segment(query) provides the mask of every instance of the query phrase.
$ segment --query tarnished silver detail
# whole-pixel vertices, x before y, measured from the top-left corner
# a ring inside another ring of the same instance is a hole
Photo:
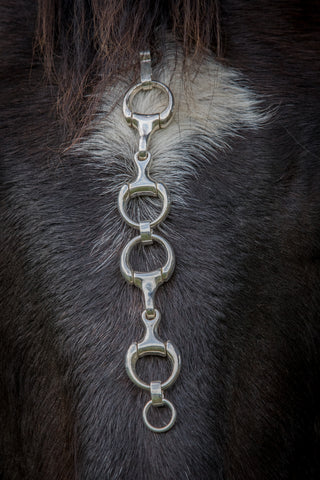
[[[144,337],[140,342],[132,344],[127,351],[125,363],[129,378],[139,387],[150,392],[152,398],[145,406],[143,412],[143,419],[147,427],[154,432],[159,433],[168,431],[174,424],[176,420],[176,411],[172,403],[165,399],[163,391],[170,387],[176,380],[179,374],[181,366],[181,359],[178,351],[171,341],[161,341],[158,332],[158,325],[160,321],[160,313],[155,307],[155,295],[158,288],[161,284],[169,280],[173,272],[175,264],[175,258],[174,253],[168,241],[158,235],[154,234],[152,229],[164,221],[169,211],[170,204],[166,188],[160,183],[154,182],[148,175],[151,158],[151,154],[147,150],[150,137],[153,132],[168,125],[173,116],[174,102],[172,93],[166,85],[152,80],[151,61],[150,52],[141,52],[140,56],[141,66],[141,82],[129,89],[124,98],[123,107],[123,113],[129,126],[137,129],[139,133],[139,150],[134,156],[137,173],[136,178],[128,184],[123,185],[119,193],[118,206],[121,215],[125,222],[132,227],[139,230],[140,234],[129,241],[122,252],[120,262],[121,273],[128,282],[140,288],[143,293],[145,308],[142,314],[142,319],[145,329]],[[166,249],[167,258],[164,266],[150,272],[142,272],[134,271],[130,263],[130,254],[136,244],[150,245],[155,241],[159,243]],[[149,355],[166,357],[170,360],[172,369],[171,375],[164,381],[153,381],[149,384],[140,379],[136,371],[136,364],[139,358]],[[138,222],[130,218],[127,213],[127,204],[130,198],[144,195],[151,196],[158,196],[162,201],[162,209],[159,215],[153,219],[142,220]],[[168,95],[168,105],[162,112],[151,114],[144,114],[132,111],[132,102],[135,95],[142,90],[150,90],[154,88],[159,89]],[[171,411],[171,418],[168,424],[162,427],[154,427],[148,420],[147,416],[150,406],[158,407],[167,405]]]
[[[146,404],[143,410],[143,419],[146,426],[152,431],[156,433],[163,433],[171,429],[174,424],[176,420],[176,410],[172,403],[166,399],[163,399],[162,407],[163,406],[167,406],[170,408],[171,412],[171,418],[168,424],[162,427],[156,427],[151,424],[148,420],[147,415],[150,408],[153,404],[151,399],[147,404]]]

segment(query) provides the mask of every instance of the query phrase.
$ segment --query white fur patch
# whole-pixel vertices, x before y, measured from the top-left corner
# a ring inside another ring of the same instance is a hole
[[[257,129],[269,119],[269,115],[262,111],[257,96],[241,84],[241,74],[216,62],[213,56],[208,56],[200,65],[187,63],[184,68],[181,60],[174,51],[170,51],[153,73],[153,78],[168,85],[172,91],[175,99],[175,117],[167,128],[155,132],[151,137],[149,148],[153,161],[150,170],[150,176],[167,187],[175,209],[183,205],[185,197],[188,193],[188,179],[197,176],[197,169],[201,163],[208,161],[206,155],[199,149],[205,136],[207,144],[218,153],[223,149],[228,149],[228,140],[241,129]],[[94,248],[99,250],[103,256],[102,264],[106,264],[118,249],[123,231],[123,223],[120,217],[118,225],[110,222],[117,204],[117,195],[122,185],[134,177],[133,156],[138,146],[138,132],[127,125],[122,113],[122,100],[130,84],[120,83],[106,92],[91,135],[77,147],[88,159],[88,168],[98,169],[97,179],[105,183],[105,195],[109,206],[105,216],[106,235],[98,239]],[[135,105],[137,111],[152,113],[159,111],[165,97],[157,91],[156,95],[144,92],[138,95]],[[148,214],[151,205],[145,207]]]

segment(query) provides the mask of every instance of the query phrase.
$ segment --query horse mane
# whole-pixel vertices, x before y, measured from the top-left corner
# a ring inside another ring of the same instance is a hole
[[[160,58],[163,49],[165,37],[170,33],[173,39],[180,44],[184,55],[192,55],[200,59],[203,52],[209,49],[220,55],[220,32],[219,11],[217,0],[179,0],[128,0],[76,0],[69,2],[50,0],[39,0],[36,39],[36,49],[42,58],[47,78],[51,84],[57,86],[58,115],[64,124],[73,129],[77,126],[84,126],[92,116],[107,85],[114,81],[117,76],[130,72],[137,71],[137,53],[150,45],[154,58]]]

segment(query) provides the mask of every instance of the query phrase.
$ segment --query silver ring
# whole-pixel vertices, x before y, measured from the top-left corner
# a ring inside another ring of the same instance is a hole
[[[177,414],[176,415],[176,410],[172,403],[166,399],[163,399],[163,405],[165,405],[169,407],[171,411],[171,418],[168,424],[162,427],[155,427],[148,421],[147,414],[152,404],[152,400],[148,401],[143,410],[143,420],[146,426],[152,431],[156,433],[163,433],[171,429],[175,423]]]
[[[161,211],[159,215],[154,220],[150,222],[150,227],[153,228],[155,227],[165,219],[169,211],[170,205],[167,192],[165,186],[160,183],[155,184],[155,194],[151,187],[147,188],[145,190],[141,189],[140,194],[146,196],[146,195],[153,196],[157,195],[163,202],[163,206]],[[133,228],[140,229],[140,223],[136,222],[130,218],[127,214],[126,209],[126,205],[130,197],[130,185],[124,184],[119,192],[118,203],[118,207],[121,215],[127,224]],[[136,193],[135,196],[139,196]]]
[[[137,236],[130,240],[123,250],[120,259],[120,265],[121,273],[128,282],[134,284],[140,288],[142,280],[146,277],[151,278],[153,276],[158,286],[165,281],[168,281],[172,274],[175,266],[175,257],[171,245],[162,237],[155,234],[151,234],[151,240],[160,243],[166,251],[167,255],[167,260],[164,266],[156,270],[149,272],[137,272],[132,269],[129,259],[131,251],[134,246],[142,242],[141,235]]]
[[[173,116],[174,104],[173,96],[171,90],[167,86],[160,82],[154,81],[149,82],[149,88],[156,88],[162,91],[167,94],[168,98],[168,106],[162,111],[154,115],[158,118],[160,128],[168,124]],[[137,112],[132,112],[131,107],[132,101],[135,95],[141,91],[146,89],[144,83],[139,83],[128,90],[125,96],[123,104],[123,113],[126,120],[130,122],[135,115],[148,117],[148,114],[141,114]]]
[[[169,341],[163,344],[164,348],[164,352],[159,351],[159,352],[152,351],[148,352],[146,350],[141,354],[139,354],[139,344],[133,343],[129,348],[126,355],[125,364],[127,373],[132,382],[136,385],[142,389],[150,391],[150,385],[140,379],[136,372],[136,364],[139,358],[148,355],[152,356],[156,355],[164,357],[168,357],[171,363],[172,368],[172,372],[168,379],[161,383],[162,390],[168,389],[177,379],[179,375],[181,367],[181,359],[180,354],[174,345]]]

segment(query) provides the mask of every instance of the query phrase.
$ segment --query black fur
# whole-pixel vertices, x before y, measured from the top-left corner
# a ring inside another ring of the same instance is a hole
[[[124,228],[115,207],[116,199],[105,195],[115,171],[102,179],[82,155],[72,148],[61,153],[64,131],[55,114],[57,88],[45,82],[42,64],[33,51],[36,11],[33,1],[16,2],[4,1],[1,10],[3,60],[2,83],[1,236],[1,471],[3,480],[99,480],[132,479],[317,480],[320,476],[319,364],[320,252],[319,52],[319,2],[255,1],[221,1],[221,22],[224,62],[242,71],[246,83],[263,97],[265,107],[277,112],[266,126],[256,131],[241,131],[229,141],[229,150],[216,152],[204,134],[190,139],[190,145],[198,145],[209,161],[199,166],[197,181],[190,180],[185,209],[172,210],[163,229],[177,236],[173,242],[178,262],[174,278],[158,292],[159,308],[162,313],[161,337],[173,339],[183,354],[182,374],[168,396],[178,408],[178,424],[166,435],[155,435],[144,428],[140,415],[147,396],[129,382],[122,362],[128,345],[141,337],[141,293],[125,284],[119,271],[119,254],[123,245],[110,252],[115,227]],[[101,268],[101,253],[91,249],[104,236],[103,248],[113,254],[107,268]],[[165,372],[164,362],[141,362],[141,372]],[[126,166],[119,162],[119,168],[125,176]],[[128,227],[125,237],[133,235]]]

